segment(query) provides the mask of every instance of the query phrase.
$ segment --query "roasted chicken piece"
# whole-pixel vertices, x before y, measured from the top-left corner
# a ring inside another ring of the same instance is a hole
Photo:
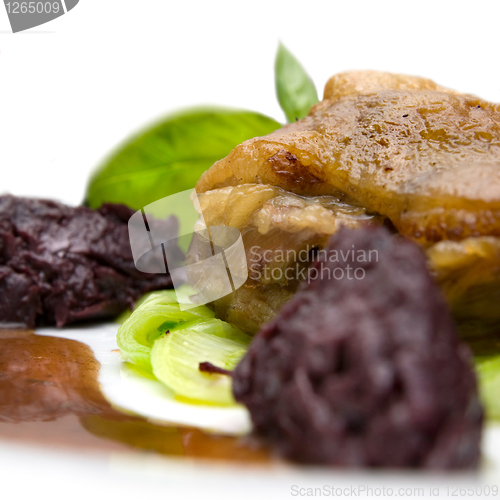
[[[430,255],[429,262],[460,320],[467,316],[467,333],[482,331],[484,317],[488,317],[488,331],[494,328],[500,329],[500,310],[498,306],[484,315],[484,297],[499,296],[500,284],[500,125],[500,105],[440,87],[428,79],[374,72],[350,72],[334,76],[326,85],[324,99],[312,108],[308,116],[269,135],[244,142],[202,175],[196,187],[205,205],[203,214],[214,214],[214,220],[254,233],[265,252],[272,239],[262,240],[263,236],[278,230],[286,234],[283,241],[291,249],[301,249],[306,241],[319,249],[345,220],[346,206],[355,209],[348,224],[387,223],[400,233],[420,243]],[[238,223],[234,223],[234,200],[251,196],[244,189],[256,190],[256,186],[269,193],[281,190],[279,196],[271,196],[261,203],[273,208],[252,208],[251,203],[239,213]],[[222,316],[231,321],[237,309],[240,316],[253,307],[248,296],[240,304],[237,292],[223,299]],[[271,305],[273,291],[258,291],[259,300]],[[325,203],[326,197],[333,197],[341,206]],[[291,283],[271,282],[276,287],[290,287]],[[246,288],[256,290],[251,275]],[[267,215],[270,225],[258,222]],[[300,200],[305,206],[297,207],[294,200]],[[310,239],[303,236],[312,232],[316,235]],[[294,226],[287,225],[294,218]]]
[[[357,227],[367,224],[380,224],[381,218],[370,213],[340,192],[329,195],[313,197],[300,196],[273,186],[257,184],[245,184],[217,189],[198,195],[199,207],[204,219],[194,228],[200,232],[207,226],[231,226],[240,230],[245,248],[248,270],[248,280],[231,294],[213,302],[217,315],[238,326],[248,333],[255,333],[263,322],[269,321],[278,311],[282,304],[291,298],[316,252],[324,246],[329,236],[342,226]],[[191,263],[205,259],[204,246],[192,245],[189,258]],[[196,282],[204,281],[205,286],[217,286],[208,275],[203,281],[197,276]]]
[[[496,334],[498,338],[500,331],[500,238],[490,237],[469,237],[460,242],[448,241],[442,241],[428,248],[426,253],[429,259],[429,263],[451,307],[452,313],[460,328],[462,335],[467,338]]]

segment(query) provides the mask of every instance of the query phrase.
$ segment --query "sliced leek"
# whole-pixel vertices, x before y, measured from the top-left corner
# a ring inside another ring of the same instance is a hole
[[[500,355],[494,356],[476,357],[476,372],[478,377],[480,396],[488,419],[500,420]]]
[[[199,368],[199,364],[207,361],[219,368],[232,370],[246,352],[250,339],[237,328],[227,323],[217,319],[203,319],[189,324],[181,324],[176,327],[156,340],[151,351],[151,360],[154,376],[174,391],[176,395],[193,401],[221,405],[230,405],[235,403],[231,392],[231,377],[227,375],[201,372]]]
[[[146,369],[151,369],[150,353],[154,343],[162,334],[180,324],[193,322],[203,318],[214,318],[214,312],[206,306],[198,306],[185,311],[181,310],[175,298],[174,292],[170,290],[151,293],[120,327],[117,336],[117,343],[125,359]]]

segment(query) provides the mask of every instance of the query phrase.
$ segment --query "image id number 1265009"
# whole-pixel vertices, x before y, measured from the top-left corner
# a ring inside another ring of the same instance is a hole
[[[11,2],[5,3],[8,14],[21,14],[32,13],[30,14],[39,13],[47,13],[45,14],[53,13],[58,14],[61,7],[59,2],[43,2],[27,1],[25,2]]]

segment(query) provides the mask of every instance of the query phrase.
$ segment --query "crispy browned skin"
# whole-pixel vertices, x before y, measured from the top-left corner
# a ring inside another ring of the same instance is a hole
[[[437,84],[432,80],[421,77],[366,70],[344,72],[334,75],[328,81],[324,90],[324,99],[335,100],[348,95],[359,94],[366,94],[389,89],[405,91],[426,90],[437,91],[458,94],[457,92]]]
[[[458,240],[471,236],[500,236],[500,105],[487,102],[473,96],[455,93],[425,79],[374,72],[351,72],[334,76],[326,85],[324,100],[314,107],[306,118],[264,137],[252,139],[241,144],[226,157],[213,165],[199,180],[196,191],[203,192],[220,187],[248,183],[267,184],[303,195],[325,195],[343,191],[369,210],[388,216],[399,232],[418,240],[425,245],[442,240]]]

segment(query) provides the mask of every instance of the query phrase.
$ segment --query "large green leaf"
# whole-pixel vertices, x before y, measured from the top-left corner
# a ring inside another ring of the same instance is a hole
[[[281,126],[278,122],[259,113],[219,108],[190,109],[168,117],[162,122],[132,138],[106,161],[93,176],[87,189],[86,202],[90,207],[95,208],[106,202],[123,203],[135,209],[139,209],[159,199],[194,187],[201,174],[216,161],[224,157],[236,146],[247,139],[268,134]]]
[[[302,66],[294,56],[281,44],[280,44],[276,58],[275,65],[275,79],[277,96],[281,107],[285,113],[288,122],[293,122],[306,116],[312,106],[318,102],[318,95],[314,83],[307,74]]]

